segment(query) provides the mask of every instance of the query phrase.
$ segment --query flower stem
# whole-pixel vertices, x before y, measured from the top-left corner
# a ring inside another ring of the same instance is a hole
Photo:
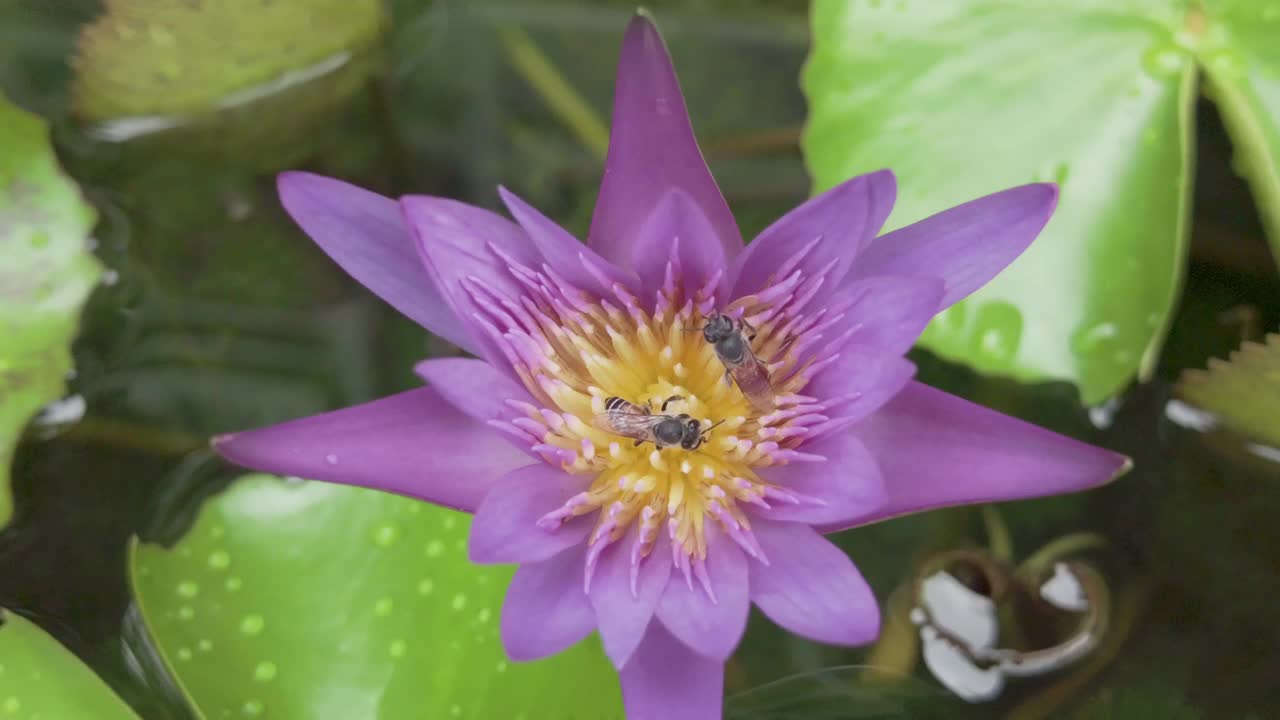
[[[550,60],[525,32],[517,27],[506,25],[497,28],[497,32],[508,57],[516,70],[541,97],[550,109],[597,159],[603,160],[607,152],[609,133],[605,125],[589,104],[565,78]]]
[[[982,516],[988,540],[988,546],[993,556],[998,560],[1004,563],[1012,563],[1014,555],[1013,541],[1008,527],[998,509],[993,504],[986,504],[981,507]]]
[[[1065,535],[1051,541],[1023,561],[1014,573],[1020,577],[1031,578],[1040,576],[1056,561],[1068,556],[1089,550],[1105,547],[1108,543],[1104,536],[1092,532],[1079,532]]]

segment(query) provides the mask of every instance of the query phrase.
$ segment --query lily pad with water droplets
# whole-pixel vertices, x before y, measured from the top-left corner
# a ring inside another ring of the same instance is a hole
[[[20,616],[0,610],[0,717],[57,720],[136,720],[137,716],[112,690],[73,654],[31,622]]]
[[[900,198],[886,229],[900,227],[954,205],[997,190],[1034,181],[1054,181],[1062,187],[1057,213],[1035,244],[997,279],[935,319],[921,341],[924,347],[980,370],[1025,381],[1068,380],[1079,386],[1084,402],[1095,404],[1153,370],[1182,275],[1189,198],[1191,109],[1194,99],[1195,62],[1182,29],[1185,3],[1177,0],[1091,0],[1084,2],[973,0],[819,0],[813,4],[813,49],[802,78],[812,113],[802,142],[818,191],[865,172],[889,166],[897,173]]]
[[[381,0],[228,0],[193,2],[182,0],[110,0],[104,13],[81,31],[74,63],[73,103],[76,117],[87,123],[90,136],[110,143],[131,141],[164,155],[190,155],[216,162],[265,170],[281,169],[300,161],[317,142],[316,133],[332,130],[334,110],[366,84],[379,64],[379,42],[386,23]]]
[[[1183,373],[1177,387],[1179,397],[1212,414],[1216,421],[1230,429],[1255,441],[1266,443],[1274,448],[1280,448],[1280,334],[1272,334],[1262,343],[1246,343],[1238,350],[1231,353],[1229,360],[1210,359],[1207,370],[1188,370]]]
[[[68,347],[77,330],[81,306],[100,274],[100,266],[88,250],[87,238],[97,215],[58,166],[44,122],[0,98],[0,322],[0,526],[7,522],[12,510],[9,483],[9,467],[14,447],[23,429],[35,412],[64,393],[66,376],[72,365]]]
[[[1203,65],[1215,100],[1225,121],[1229,134],[1236,145],[1237,162],[1252,187],[1261,216],[1270,238],[1275,258],[1280,264],[1280,2],[1262,2],[1258,0],[1210,0],[1205,3],[1205,34],[1200,48]]]
[[[512,570],[508,567],[475,566],[465,558],[469,517],[408,499],[367,490],[250,474],[207,503],[191,531],[171,549],[136,543],[131,554],[132,585],[144,618],[162,656],[195,707],[208,718],[471,718],[622,717],[617,677],[594,637],[559,655],[533,663],[512,663],[504,657],[498,634],[501,604]]]

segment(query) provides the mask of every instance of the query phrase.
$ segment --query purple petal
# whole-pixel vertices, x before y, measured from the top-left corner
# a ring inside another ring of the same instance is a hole
[[[634,289],[638,283],[636,277],[605,259],[516,195],[503,187],[499,187],[499,194],[512,215],[541,253],[551,268],[561,277],[576,287],[593,293],[598,297],[609,297],[613,295],[613,283],[619,283],[625,287]]]
[[[426,381],[453,406],[471,418],[482,422],[520,416],[506,401],[511,400],[532,404],[536,402],[523,386],[484,361],[466,358],[426,359],[415,366],[414,371]]]
[[[554,529],[541,528],[536,522],[543,516],[559,508],[572,497],[586,489],[590,480],[571,475],[545,464],[536,464],[514,470],[497,481],[476,510],[469,537],[469,556],[472,561],[481,564],[539,562],[584,541],[595,519],[590,517],[575,518]]]
[[[641,559],[635,585],[636,593],[632,593],[631,575],[632,569],[632,553],[638,532],[634,527],[623,540],[614,543],[605,549],[599,561],[588,595],[595,611],[599,630],[606,653],[616,667],[623,667],[641,643],[671,574],[670,542],[665,534],[659,534],[648,556]]]
[[[278,177],[278,191],[282,204],[293,219],[322,249],[352,277],[399,311],[433,333],[472,352],[475,346],[466,325],[452,311],[428,273],[424,271],[412,238],[401,217],[397,203],[391,199],[338,180],[304,172],[285,172]]]
[[[914,381],[878,412],[852,428],[876,458],[888,493],[888,502],[880,508],[837,525],[822,528],[826,532],[944,506],[1001,501],[1080,491],[1107,483],[1129,468],[1127,457],[1052,432],[955,397]]]
[[[631,261],[639,230],[667,191],[674,188],[685,192],[709,222],[714,238],[682,239],[682,242],[712,242],[719,245],[721,256],[733,258],[742,248],[741,238],[734,219],[705,162],[695,140],[675,73],[659,31],[648,17],[637,15],[626,30],[619,65],[609,149],[602,183],[589,234],[589,244],[603,256],[624,267]]]
[[[746,559],[740,548],[710,522],[704,525],[707,539],[706,565],[711,589],[715,596],[714,602],[695,578],[692,589],[682,578],[672,578],[668,582],[657,609],[657,617],[675,637],[698,653],[722,662],[731,654],[740,641],[745,628],[749,607]]]
[[[500,630],[503,644],[508,656],[515,661],[533,660],[561,652],[585,638],[595,628],[595,617],[581,586],[586,546],[580,545],[540,562],[521,566],[512,579],[503,605]]]
[[[1009,189],[968,202],[877,238],[856,260],[849,277],[853,279],[882,275],[923,275],[941,278],[947,286],[940,309],[947,307],[983,286],[1024,251],[1047,223],[1056,205],[1058,190],[1054,184],[1029,184]]]
[[[756,563],[751,569],[750,586],[751,600],[773,621],[795,634],[824,643],[853,646],[870,643],[878,636],[880,621],[878,605],[875,596],[850,559],[838,548],[810,527],[792,523],[759,522],[755,528],[756,535],[771,563],[767,566]]]
[[[848,337],[851,342],[872,346],[893,354],[902,354],[912,347],[939,308],[944,290],[942,280],[925,276],[880,276],[855,280],[847,284],[844,290],[857,298],[845,314],[844,323],[854,329]]]
[[[803,390],[804,394],[826,401],[829,406],[822,412],[832,419],[824,424],[811,426],[807,437],[814,438],[845,428],[880,409],[909,383],[915,372],[914,364],[895,353],[886,352],[877,348],[850,343],[841,349],[831,364],[820,370]]]
[[[636,653],[619,672],[627,720],[715,720],[722,717],[724,664],[693,652],[677,640],[658,623],[653,623]]]
[[[266,472],[371,488],[418,498],[439,505],[473,512],[498,477],[530,462],[527,457],[491,429],[459,412],[433,388],[420,388],[363,404],[260,429],[219,436],[213,439],[213,449],[235,464]]]
[[[805,443],[804,452],[823,456],[825,460],[817,463],[801,462],[767,468],[761,471],[763,479],[811,500],[797,504],[775,503],[767,511],[753,507],[749,511],[755,517],[810,524],[835,524],[870,512],[886,503],[887,497],[875,458],[851,432],[830,434],[814,443]]]
[[[505,372],[509,364],[494,339],[485,333],[475,318],[482,312],[473,299],[473,288],[477,286],[490,290],[505,298],[518,298],[525,292],[508,270],[511,259],[533,269],[540,267],[543,259],[520,227],[491,212],[456,201],[428,196],[406,196],[400,200],[400,207],[431,277],[454,312],[466,322],[481,351],[477,353]]]
[[[662,287],[667,276],[668,265],[674,264],[686,288],[700,288],[727,265],[724,250],[716,240],[713,229],[708,219],[687,193],[680,190],[670,190],[664,194],[635,237],[630,264],[640,277],[642,290],[651,293]]]
[[[801,269],[811,281],[830,265],[828,282],[833,283],[845,277],[854,259],[875,236],[891,212],[896,194],[896,181],[891,171],[882,170],[851,179],[809,200],[780,218],[751,242],[737,260],[731,296],[735,298],[760,291],[780,268]]]

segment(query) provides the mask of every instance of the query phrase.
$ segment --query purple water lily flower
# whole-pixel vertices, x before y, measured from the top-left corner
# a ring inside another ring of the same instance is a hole
[[[215,439],[217,450],[234,462],[260,470],[393,492],[474,513],[469,556],[477,563],[519,563],[500,619],[503,644],[512,659],[529,660],[560,652],[596,630],[619,673],[629,719],[719,718],[725,661],[741,640],[751,602],[775,622],[803,637],[841,645],[865,645],[879,633],[877,600],[849,558],[822,534],[932,508],[1077,491],[1107,482],[1128,466],[1125,458],[1010,418],[916,382],[904,354],[934,315],[983,285],[1025,249],[1049,219],[1057,199],[1054,185],[1027,185],[992,194],[877,238],[895,200],[895,177],[886,170],[852,179],[796,208],[746,246],[696,144],[670,60],[654,24],[638,15],[624,36],[607,166],[586,246],[509,191],[501,195],[515,221],[442,197],[407,196],[400,203],[335,180],[297,172],[280,177],[281,200],[296,221],[351,275],[422,326],[477,356],[423,361],[416,369],[428,386],[350,408]],[[765,394],[749,400],[699,331],[718,312],[753,330],[749,346],[769,378]],[[703,444],[690,449],[615,428],[607,418],[615,397],[656,414],[687,414]]]

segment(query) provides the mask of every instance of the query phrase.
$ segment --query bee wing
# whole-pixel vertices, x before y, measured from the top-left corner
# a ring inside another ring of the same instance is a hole
[[[760,410],[768,411],[773,408],[775,395],[765,366],[760,360],[752,355],[743,364],[729,369],[739,388],[751,404]]]
[[[594,416],[593,423],[596,427],[604,431],[640,440],[650,440],[652,436],[652,427],[654,423],[654,415],[613,411]]]

